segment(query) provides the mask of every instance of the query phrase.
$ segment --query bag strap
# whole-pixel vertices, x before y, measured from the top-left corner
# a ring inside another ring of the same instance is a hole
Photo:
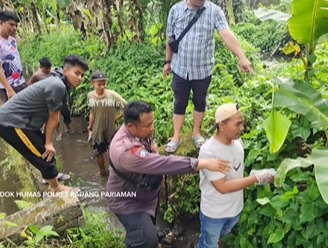
[[[179,41],[177,42],[180,42],[186,34],[191,28],[195,23],[201,15],[205,9],[205,7],[203,7],[199,9],[196,12],[196,13],[191,21],[189,22],[187,26],[180,35],[177,40]]]
[[[121,172],[117,170],[112,161],[109,155],[109,164],[116,174],[124,180],[132,184],[136,187],[140,186],[139,185],[139,183],[137,183],[129,177],[124,173]]]

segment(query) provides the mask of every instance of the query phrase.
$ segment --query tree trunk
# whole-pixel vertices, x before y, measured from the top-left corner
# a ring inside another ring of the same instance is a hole
[[[115,37],[111,31],[112,25],[113,25],[112,14],[111,16],[112,11],[111,11],[114,4],[114,0],[102,0],[103,8],[103,18],[102,22],[103,24],[103,32],[105,36],[106,46],[107,44],[107,49],[112,45],[116,43],[117,39],[117,37]]]
[[[61,26],[60,10],[61,11],[59,4],[57,2],[56,7],[56,31],[59,32],[60,32]]]
[[[37,36],[39,36],[43,33],[42,32],[41,26],[39,20],[39,15],[37,7],[35,3],[33,1],[31,4],[31,13],[33,20],[34,29]]]

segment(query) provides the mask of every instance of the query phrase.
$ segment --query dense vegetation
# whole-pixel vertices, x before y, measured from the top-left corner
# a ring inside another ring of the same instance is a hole
[[[287,23],[278,24],[272,21],[260,22],[251,14],[246,17],[246,23],[241,22],[231,27],[238,37],[247,56],[252,60],[255,70],[255,76],[244,75],[239,72],[236,60],[216,36],[216,62],[208,97],[208,105],[203,127],[204,134],[213,125],[215,108],[221,103],[231,101],[237,102],[244,112],[246,119],[246,133],[242,136],[246,154],[245,165],[246,176],[252,168],[279,168],[285,158],[295,159],[299,157],[315,158],[314,149],[327,147],[327,138],[328,120],[327,106],[328,43],[317,45],[319,37],[313,37],[301,42],[296,38],[310,36],[306,34],[298,35],[297,27],[287,28]],[[172,79],[163,80],[162,73],[164,54],[164,43],[149,19],[144,30],[142,42],[132,39],[134,31],[129,31],[125,37],[121,36],[110,46],[94,33],[89,34],[87,38],[83,37],[80,31],[75,30],[69,25],[62,26],[60,33],[44,33],[40,36],[26,36],[19,45],[24,65],[29,73],[37,68],[38,59],[43,56],[50,57],[55,65],[60,66],[64,57],[71,53],[77,53],[86,58],[90,64],[91,69],[82,85],[73,92],[73,112],[86,117],[86,94],[91,90],[90,73],[95,70],[103,70],[109,77],[109,86],[128,100],[141,99],[151,102],[155,106],[156,126],[156,138],[161,145],[172,135],[172,125],[171,120],[173,105],[173,96],[170,84]],[[245,207],[239,222],[233,233],[224,238],[228,247],[328,247],[328,226],[326,222],[328,211],[326,196],[320,188],[325,182],[318,180],[317,163],[308,167],[296,169],[288,172],[286,179],[279,185],[252,187],[245,190]],[[199,200],[198,176],[181,176],[176,186],[175,193],[165,211],[165,218],[169,221],[198,212]],[[281,51],[277,47],[289,41],[291,34],[302,46],[302,50],[293,52],[288,61],[262,61],[261,52]],[[289,91],[277,85],[277,77],[290,79],[300,83],[296,86],[290,86]],[[191,102],[187,109],[187,117],[183,134],[189,135],[192,123],[191,117],[192,107]],[[265,119],[278,115],[280,119],[272,120],[272,129],[264,128]],[[278,103],[276,96],[285,92],[285,107]],[[283,115],[290,120],[290,125],[283,126],[279,121]],[[319,36],[328,30],[322,28],[313,36]],[[324,176],[328,173],[321,165],[319,173]],[[279,141],[268,138],[269,134],[274,137],[279,137]],[[322,157],[318,164],[322,165],[326,157]],[[287,129],[285,137],[280,131]],[[293,18],[298,18],[297,10]],[[327,23],[323,22],[323,27],[327,27]],[[306,90],[301,92],[298,87]]]

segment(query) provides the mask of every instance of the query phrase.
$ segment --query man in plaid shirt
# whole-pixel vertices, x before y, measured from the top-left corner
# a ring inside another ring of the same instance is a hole
[[[214,63],[214,33],[216,29],[229,50],[238,58],[240,68],[242,72],[253,72],[250,61],[246,58],[235,36],[230,30],[222,9],[218,6],[211,2],[203,0],[184,0],[174,5],[170,10],[167,23],[167,29],[166,33],[169,38],[175,37],[177,39],[192,19],[198,9],[205,8],[202,14],[180,42],[178,53],[173,53],[168,45],[166,47],[166,55],[163,73],[164,78],[173,71],[172,87],[174,92],[174,113],[173,117],[174,135],[166,145],[166,151],[170,153],[175,152],[180,143],[180,132],[182,128],[185,117],[185,110],[188,104],[189,95],[191,89],[193,93],[194,114],[193,112],[194,125],[192,135],[196,147],[201,147],[205,140],[200,133],[200,128],[204,116],[206,104],[206,96],[212,75],[212,70]]]

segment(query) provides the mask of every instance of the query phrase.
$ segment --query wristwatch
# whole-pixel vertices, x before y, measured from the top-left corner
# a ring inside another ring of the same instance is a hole
[[[171,60],[165,60],[165,61],[164,65],[172,63],[171,62]]]

